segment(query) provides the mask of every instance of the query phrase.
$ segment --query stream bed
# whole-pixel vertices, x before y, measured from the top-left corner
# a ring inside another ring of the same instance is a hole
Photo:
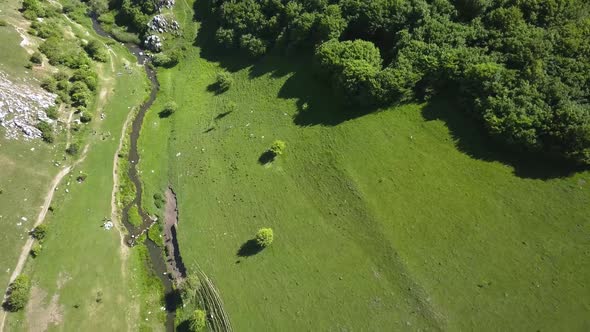
[[[128,232],[125,241],[129,246],[135,245],[136,239],[147,232],[157,221],[153,220],[142,208],[142,198],[143,190],[137,167],[140,157],[138,151],[138,141],[145,114],[156,98],[159,88],[159,84],[154,70],[148,65],[149,59],[137,45],[129,43],[124,43],[125,47],[136,57],[138,63],[142,64],[150,81],[151,87],[149,98],[140,107],[139,111],[133,120],[130,138],[130,147],[128,157],[129,166],[128,175],[135,187],[135,196],[132,202],[123,207],[122,214],[122,221]],[[172,231],[165,231],[167,241],[174,244],[174,251],[171,256],[165,259],[162,249],[148,238],[144,241],[150,256],[151,263],[148,267],[161,281],[164,287],[167,316],[166,321],[166,330],[170,332],[174,331],[174,326],[176,307],[179,302],[177,294],[173,286],[173,280],[186,277],[176,238],[176,220],[172,223],[166,223],[165,228],[172,227]],[[143,223],[137,228],[128,221],[128,212],[133,206],[137,207]],[[91,17],[94,31],[101,36],[113,39],[111,35],[104,31],[95,17]],[[176,210],[176,197],[170,188],[167,195],[173,194],[174,209]]]

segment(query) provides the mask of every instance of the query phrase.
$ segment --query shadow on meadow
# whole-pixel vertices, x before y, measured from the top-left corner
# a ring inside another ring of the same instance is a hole
[[[562,160],[558,160],[536,154],[514,151],[505,145],[484,134],[485,130],[482,125],[474,119],[468,117],[458,104],[451,102],[452,98],[446,98],[442,96],[433,100],[422,109],[422,115],[426,121],[439,120],[444,121],[453,139],[458,150],[475,159],[491,162],[497,161],[514,168],[514,175],[522,178],[546,180],[556,178],[566,178],[578,172],[587,170],[587,168],[572,164]]]
[[[247,241],[238,249],[237,254],[238,257],[249,257],[257,254],[263,250],[263,248],[257,243],[255,239],[251,239]]]
[[[202,22],[194,44],[201,48],[201,56],[207,60],[220,63],[223,68],[231,72],[235,72],[249,68],[249,77],[254,78],[269,74],[277,78],[290,75],[279,91],[278,97],[284,99],[295,99],[298,110],[293,119],[294,123],[299,126],[335,126],[376,111],[375,109],[360,110],[346,107],[340,97],[335,95],[328,82],[317,77],[311,67],[313,57],[307,54],[283,55],[274,52],[259,59],[252,59],[236,50],[228,51],[217,46],[213,38],[218,24],[204,15],[195,15],[195,19]],[[556,160],[538,155],[512,151],[505,145],[489,137],[480,123],[468,117],[458,104],[454,104],[451,100],[438,97],[423,108],[422,115],[426,120],[442,120],[447,124],[459,150],[475,159],[487,161],[499,161],[514,168],[514,174],[521,178],[540,179],[544,180],[567,177],[589,168],[569,164],[562,160]],[[209,13],[207,0],[196,0],[195,5],[195,13]],[[261,156],[260,163],[268,162]]]

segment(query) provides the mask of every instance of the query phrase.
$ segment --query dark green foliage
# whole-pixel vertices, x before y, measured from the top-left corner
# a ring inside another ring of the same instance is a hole
[[[43,61],[43,57],[41,53],[37,51],[33,53],[30,58],[30,61],[35,64],[41,64]]]
[[[46,224],[41,224],[30,231],[30,235],[35,239],[39,241],[41,241],[45,238],[47,234],[48,228]]]
[[[492,136],[515,149],[539,152],[590,164],[590,6],[583,0],[520,1],[514,0],[423,0],[401,1],[377,0],[291,1],[220,0],[212,2],[212,13],[217,24],[216,42],[228,47],[238,46],[253,56],[260,56],[272,48],[297,48],[311,52],[315,48],[317,70],[350,105],[365,107],[385,106],[418,98],[428,99],[439,93],[457,97],[465,110],[478,119]]]
[[[235,46],[236,42],[235,39],[235,34],[233,29],[229,29],[219,28],[216,32],[216,41],[221,45],[227,48],[231,48]]]
[[[72,72],[72,76],[68,79],[72,82],[80,82],[84,83],[89,90],[94,91],[96,90],[97,82],[97,74],[87,66],[84,66]]]
[[[89,8],[90,6],[90,11],[95,14],[100,15],[107,12],[109,8],[109,1],[107,0],[89,0],[88,3]]]
[[[70,68],[74,69],[90,65],[90,60],[82,48],[74,42],[61,39],[57,37],[51,37],[47,39],[40,45],[39,50],[46,55],[51,65],[64,65]]]
[[[246,51],[250,56],[254,57],[258,57],[266,53],[267,48],[266,43],[262,40],[250,34],[245,34],[240,37],[240,47]]]
[[[107,62],[108,60],[108,54],[106,49],[102,43],[97,40],[92,39],[84,47],[85,50],[89,56],[93,59],[97,61],[103,62]]]
[[[147,28],[147,24],[153,15],[157,13],[157,0],[121,0],[121,13],[124,17],[125,21],[129,23],[134,30],[140,33],[145,32]]]
[[[0,27],[7,26],[8,24],[5,20],[1,19],[0,20]]]
[[[273,230],[270,228],[261,228],[257,233],[255,237],[255,241],[259,247],[264,248],[272,244],[274,237]]]
[[[92,97],[92,93],[88,87],[84,82],[80,81],[75,81],[72,85],[70,89],[70,96],[73,106],[80,106],[87,107]]]
[[[42,250],[42,245],[38,243],[35,243],[32,247],[30,251],[30,255],[34,258],[38,257],[40,254]]]
[[[57,119],[59,115],[58,112],[58,108],[55,106],[51,106],[45,110],[46,115],[51,119],[55,120]]]
[[[65,150],[67,154],[74,156],[78,154],[79,152],[79,145],[75,143],[71,143]]]
[[[91,121],[92,121],[92,114],[91,114],[87,111],[82,111],[80,117],[80,121],[83,123],[87,123]]]
[[[29,277],[25,275],[20,275],[10,284],[6,300],[5,299],[4,307],[11,312],[15,312],[20,310],[24,308],[28,301],[31,287],[31,283]]]
[[[173,50],[165,53],[161,53],[155,54],[153,58],[152,57],[152,62],[157,66],[168,68],[175,67],[173,66],[177,65],[180,60],[180,59],[182,52],[179,50]]]
[[[217,74],[216,79],[216,83],[220,91],[225,91],[229,90],[229,89],[233,83],[233,79],[230,73],[226,71],[222,71],[218,73]]]
[[[161,193],[157,193],[153,195],[154,203],[157,208],[160,209],[165,205],[165,200]]]
[[[45,141],[49,143],[53,143],[55,139],[52,126],[49,123],[42,121],[36,125],[36,128],[40,130],[42,135],[42,139]]]
[[[159,114],[160,117],[163,118],[168,117],[172,115],[176,112],[178,108],[177,104],[173,101],[168,101],[164,106],[164,107],[160,113]]]
[[[58,24],[54,21],[46,18],[43,22],[35,20],[31,22],[31,28],[30,32],[35,35],[41,38],[58,37],[62,35],[61,29]]]

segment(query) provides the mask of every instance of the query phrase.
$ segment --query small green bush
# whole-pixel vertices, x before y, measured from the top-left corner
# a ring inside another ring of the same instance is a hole
[[[30,252],[30,255],[34,258],[38,257],[40,254],[42,250],[42,245],[38,243],[35,243],[32,248]]]
[[[0,26],[7,26],[8,24],[5,20],[1,19],[0,20]]]
[[[80,117],[80,121],[83,123],[87,123],[91,121],[92,121],[93,117],[92,116],[89,112],[85,111],[82,111]]]
[[[173,114],[177,111],[178,106],[177,105],[174,101],[168,101],[165,105],[161,112],[159,114],[162,118],[171,116]]]
[[[72,156],[74,156],[78,154],[79,152],[79,148],[78,144],[74,143],[72,144],[70,144],[65,151],[66,151],[66,153]]]
[[[190,318],[189,322],[189,326],[191,331],[194,332],[202,331],[206,326],[206,314],[204,310],[198,309],[193,312],[193,313]]]
[[[272,244],[274,235],[273,234],[273,230],[270,228],[261,228],[257,233],[255,237],[255,240],[258,245],[262,248],[264,248]]]
[[[35,64],[41,64],[43,61],[43,57],[41,53],[37,51],[33,53],[30,58],[30,61]]]
[[[269,150],[274,156],[278,156],[283,154],[286,147],[286,143],[284,141],[280,140],[275,140]]]
[[[42,121],[36,125],[36,128],[40,130],[42,135],[42,139],[47,142],[49,143],[53,143],[55,139],[54,136],[52,127],[49,123]]]
[[[41,241],[46,237],[48,230],[48,228],[46,224],[41,224],[33,229],[30,233],[31,236],[35,239],[39,241]]]
[[[28,301],[31,287],[31,283],[29,277],[21,274],[12,282],[9,288],[6,300],[4,304],[5,308],[10,311],[15,312],[20,310],[24,308]]]
[[[220,71],[222,72],[217,73],[216,79],[216,83],[218,86],[220,91],[226,91],[230,88],[233,83],[233,79],[231,74],[229,72],[225,71]]]
[[[165,205],[165,200],[161,193],[157,193],[153,195],[154,203],[157,208],[160,209]]]
[[[97,61],[103,62],[107,62],[108,60],[108,54],[107,50],[102,43],[97,40],[90,40],[84,47],[85,50],[89,56],[93,59]]]
[[[46,115],[51,119],[55,120],[57,119],[59,115],[58,112],[58,108],[55,106],[49,106],[45,111]]]

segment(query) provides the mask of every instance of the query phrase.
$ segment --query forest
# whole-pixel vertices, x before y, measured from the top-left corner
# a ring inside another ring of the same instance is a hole
[[[457,99],[462,107],[456,111],[478,120],[487,133],[500,143],[517,151],[526,151],[590,165],[590,21],[588,2],[583,0],[363,0],[252,0],[236,1],[213,0],[208,14],[217,24],[216,39],[219,44],[230,49],[240,49],[254,58],[270,52],[313,52],[318,74],[355,109],[372,111],[378,108],[416,100],[428,100],[437,95]]]

